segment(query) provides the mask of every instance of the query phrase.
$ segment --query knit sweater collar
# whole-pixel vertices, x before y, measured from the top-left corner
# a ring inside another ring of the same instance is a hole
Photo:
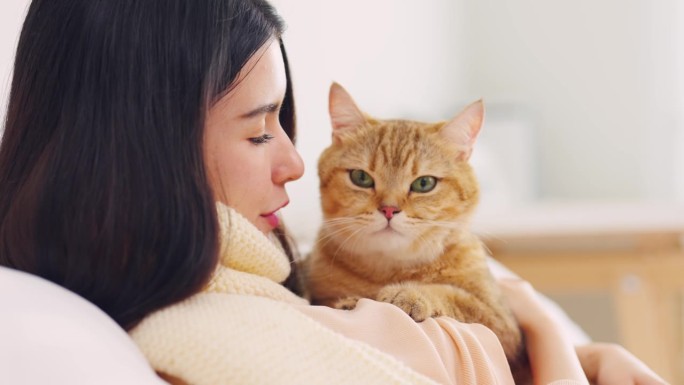
[[[270,238],[266,236],[238,212],[222,203],[217,203],[217,210],[220,232],[220,250],[219,263],[205,291],[237,294],[256,295],[293,303],[306,303],[304,299],[298,297],[281,285],[291,272],[290,262],[275,237]]]

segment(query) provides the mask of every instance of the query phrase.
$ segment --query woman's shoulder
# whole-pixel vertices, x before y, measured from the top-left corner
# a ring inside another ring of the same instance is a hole
[[[143,319],[129,334],[135,339],[142,338],[149,334],[160,335],[167,333],[179,333],[178,327],[182,330],[207,333],[218,332],[222,334],[229,334],[233,330],[237,331],[242,328],[260,328],[274,323],[275,318],[286,316],[291,319],[292,308],[287,303],[265,297],[253,295],[233,294],[209,292],[200,292],[182,301],[154,312]],[[249,321],[249,326],[242,324]]]

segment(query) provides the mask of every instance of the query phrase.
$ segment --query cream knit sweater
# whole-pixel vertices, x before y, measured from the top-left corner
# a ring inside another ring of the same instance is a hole
[[[366,344],[344,336],[307,316],[306,300],[296,296],[280,285],[290,273],[289,260],[278,247],[235,211],[220,204],[218,208],[222,242],[219,266],[205,290],[185,300],[147,316],[130,334],[155,370],[177,378],[191,385],[256,384],[438,384],[433,379],[414,370],[398,359]],[[512,384],[502,353],[491,358],[485,354],[471,354],[466,350],[453,347],[452,359],[461,365],[469,380],[445,380],[441,382],[481,384]],[[576,384],[559,380],[555,385]],[[492,363],[499,358],[499,365]],[[491,366],[500,366],[496,371]]]

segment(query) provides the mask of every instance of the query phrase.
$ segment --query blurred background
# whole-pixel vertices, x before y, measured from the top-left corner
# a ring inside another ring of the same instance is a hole
[[[320,219],[316,167],[317,156],[331,141],[326,99],[331,81],[342,83],[366,112],[377,117],[437,121],[451,118],[470,102],[483,97],[488,114],[472,160],[482,184],[483,198],[473,225],[496,257],[560,303],[594,339],[622,343],[674,383],[684,384],[683,290],[684,174],[684,5],[678,0],[606,0],[544,1],[520,0],[272,0],[289,25],[285,37],[292,73],[298,110],[299,133],[298,146],[307,168],[304,178],[288,187],[292,203],[284,212],[288,225],[304,250],[312,245]],[[28,0],[5,0],[0,7],[0,103],[5,104],[16,40]]]

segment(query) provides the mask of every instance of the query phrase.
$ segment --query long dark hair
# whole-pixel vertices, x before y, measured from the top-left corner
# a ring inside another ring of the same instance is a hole
[[[284,24],[273,8],[264,0],[35,0],[31,3],[19,40],[4,133],[0,147],[0,264],[42,276],[83,296],[101,308],[128,330],[150,312],[190,296],[205,284],[216,265],[218,247],[216,210],[203,161],[203,130],[206,110],[230,89],[243,65],[267,40],[280,37]],[[294,106],[288,70],[288,87],[280,121],[293,141],[295,132]]]

